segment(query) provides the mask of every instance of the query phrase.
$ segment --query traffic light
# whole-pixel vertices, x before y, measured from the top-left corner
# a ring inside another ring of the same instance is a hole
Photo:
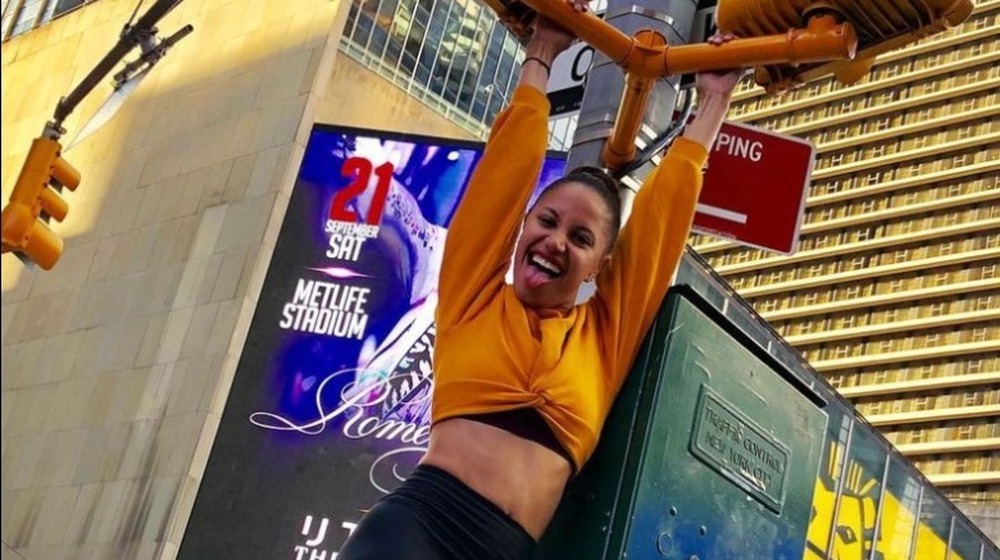
[[[853,60],[799,64],[775,64],[760,66],[756,69],[756,82],[770,91],[787,89],[831,74],[844,83],[853,83],[865,76],[872,67],[876,56],[901,47],[960,24],[972,14],[975,6],[971,0],[719,0],[716,10],[716,17],[720,31],[734,33],[741,37],[751,37],[792,32],[803,27],[803,23],[817,15],[826,14],[853,25],[858,38],[858,51]]]
[[[81,181],[81,174],[61,157],[61,145],[54,139],[42,137],[34,141],[10,198],[10,203],[2,210],[2,249],[4,253],[11,251],[20,253],[46,270],[51,269],[61,256],[63,249],[63,240],[44,222],[49,218],[61,222],[67,215],[69,207],[55,189],[66,188],[73,192]]]

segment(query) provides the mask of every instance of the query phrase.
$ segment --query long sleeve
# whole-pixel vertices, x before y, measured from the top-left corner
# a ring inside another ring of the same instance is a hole
[[[476,314],[502,287],[527,202],[536,183],[545,157],[547,144],[549,103],[544,93],[532,87],[522,86],[515,91],[511,105],[496,118],[483,156],[474,171],[462,201],[449,227],[440,277],[437,322],[439,330],[445,330]]]
[[[597,294],[589,302],[601,319],[605,358],[611,370],[607,372],[616,387],[620,385],[646,332],[651,325],[669,286],[688,237],[702,183],[701,170],[707,158],[707,149],[695,142],[682,138],[676,140],[656,170],[646,181],[636,198],[633,212],[621,234],[609,264],[597,278]]]

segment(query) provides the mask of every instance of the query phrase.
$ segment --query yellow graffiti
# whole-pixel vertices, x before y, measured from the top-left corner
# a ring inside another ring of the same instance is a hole
[[[874,557],[883,560],[909,560],[913,543],[917,500],[916,496],[898,496],[885,491],[879,527],[875,527],[881,490],[879,482],[883,473],[869,472],[863,464],[852,460],[848,462],[836,524],[833,520],[836,508],[836,486],[833,482],[839,475],[844,460],[843,446],[834,441],[831,445],[825,476],[818,476],[814,490],[812,516],[808,529],[804,560],[867,560],[872,557],[872,548],[876,553]],[[921,523],[916,535],[916,558],[947,558],[958,560],[963,557],[954,551],[948,557],[947,542],[925,523]],[[831,534],[834,540],[830,547]]]

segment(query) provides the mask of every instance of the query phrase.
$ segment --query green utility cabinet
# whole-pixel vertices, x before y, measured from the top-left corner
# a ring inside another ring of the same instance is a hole
[[[714,305],[689,284],[672,290],[605,425],[601,444],[587,467],[573,480],[551,526],[539,548],[536,559],[587,560],[628,558],[701,560],[716,559],[802,559],[818,466],[823,450],[827,419],[823,402],[797,375],[745,334],[745,329],[726,317],[725,305]]]

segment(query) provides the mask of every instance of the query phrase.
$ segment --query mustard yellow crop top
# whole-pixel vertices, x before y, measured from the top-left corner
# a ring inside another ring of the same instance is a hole
[[[597,278],[597,294],[568,313],[542,316],[523,306],[505,279],[526,205],[538,178],[546,151],[549,104],[543,92],[523,85],[515,92],[511,106],[497,117],[483,156],[474,173],[463,200],[449,228],[440,277],[432,421],[535,407],[579,470],[592,454],[608,411],[667,290],[686,241],[701,185],[701,170],[708,156],[704,146],[679,138],[641,190],[609,263]]]

